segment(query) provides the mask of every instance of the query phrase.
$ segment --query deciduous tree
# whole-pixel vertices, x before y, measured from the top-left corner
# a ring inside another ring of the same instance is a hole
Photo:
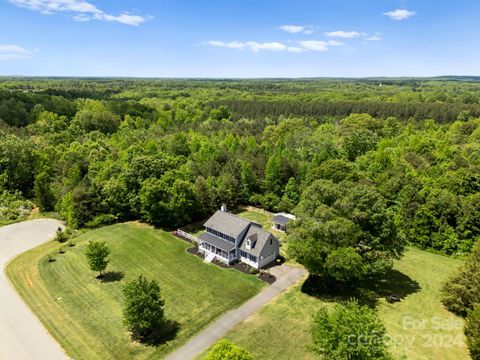
[[[156,281],[146,279],[142,274],[136,279],[129,282],[123,287],[124,302],[123,311],[124,323],[131,333],[133,339],[143,341],[153,341],[152,337],[158,337],[161,333],[166,321],[164,314],[164,306],[165,302],[161,296],[160,288]]]
[[[386,329],[375,311],[366,306],[360,306],[355,300],[342,304],[336,304],[331,311],[325,307],[320,310],[313,320],[311,331],[313,343],[310,347],[311,351],[321,356],[322,359],[329,360],[370,360],[374,359],[381,360],[390,359],[385,341]]]
[[[101,277],[103,272],[106,268],[109,262],[108,256],[110,255],[110,250],[106,243],[107,242],[100,242],[90,241],[86,249],[85,253],[91,270],[99,272],[99,277]]]
[[[254,357],[246,350],[236,345],[225,339],[223,339],[216,344],[208,353],[205,358],[205,360],[254,360]]]

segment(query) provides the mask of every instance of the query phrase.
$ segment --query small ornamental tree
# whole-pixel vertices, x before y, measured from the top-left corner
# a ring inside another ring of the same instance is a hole
[[[216,344],[210,351],[205,358],[205,360],[254,360],[254,357],[246,350],[236,345],[225,339],[223,339]]]
[[[110,249],[108,247],[105,242],[98,242],[90,241],[86,249],[85,253],[91,270],[94,271],[98,271],[99,273],[98,277],[101,277],[109,262],[108,257],[110,253]]]
[[[62,227],[58,227],[56,231],[56,233],[55,240],[61,243],[65,242],[66,241],[68,237],[66,233]]]
[[[353,300],[343,304],[336,304],[331,312],[323,307],[314,318],[311,331],[313,342],[309,349],[326,360],[349,360],[354,359],[358,360],[383,359],[390,359],[384,339],[386,332],[384,325],[378,317],[375,311],[366,306],[362,306],[358,305],[357,301]]]
[[[464,331],[467,339],[467,343],[471,356],[473,360],[480,360],[480,304],[475,304],[472,311],[468,315],[466,319]]]
[[[138,278],[126,284],[123,289],[124,301],[123,313],[124,323],[132,333],[132,338],[141,342],[152,341],[159,337],[167,322],[164,316],[164,301],[161,296],[159,285],[153,280],[147,280],[142,274]]]

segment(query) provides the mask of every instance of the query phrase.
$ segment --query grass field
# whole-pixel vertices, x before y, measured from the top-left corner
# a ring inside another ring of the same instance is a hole
[[[430,359],[457,360],[470,359],[463,339],[462,321],[444,309],[440,302],[440,291],[443,283],[450,273],[460,265],[462,261],[411,248],[402,260],[397,262],[389,280],[371,287],[378,296],[376,307],[387,328],[388,334],[392,339],[390,349],[396,359]],[[322,306],[331,306],[334,299],[309,296],[301,291],[301,285],[298,285],[276,299],[246,321],[240,324],[227,334],[226,338],[247,349],[258,359],[315,359],[306,349],[310,341],[309,327],[312,315]],[[390,305],[383,297],[388,292],[396,292],[402,297],[402,301]]]
[[[184,252],[190,245],[166,232],[136,223],[126,223],[106,227],[88,232],[75,239],[76,247],[67,247],[64,255],[57,254],[61,244],[51,242],[19,256],[8,265],[7,271],[10,278],[20,293],[50,332],[60,343],[70,356],[76,359],[157,359],[181,344],[225,311],[238,306],[259,291],[265,285],[256,278],[231,269],[223,269],[211,264],[204,264],[202,260]],[[166,304],[165,309],[167,318],[179,323],[179,329],[174,338],[162,345],[155,347],[146,346],[130,341],[129,335],[122,323],[122,285],[128,280],[141,274],[157,280],[160,285]],[[111,249],[111,262],[106,270],[112,272],[105,283],[97,280],[94,273],[89,270],[84,254],[85,247],[90,239],[106,241]],[[55,253],[56,262],[49,263],[46,257]]]

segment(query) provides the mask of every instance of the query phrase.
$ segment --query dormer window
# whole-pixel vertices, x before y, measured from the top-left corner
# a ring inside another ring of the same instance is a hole
[[[251,240],[249,239],[247,239],[246,243],[246,247],[247,249],[251,249]]]

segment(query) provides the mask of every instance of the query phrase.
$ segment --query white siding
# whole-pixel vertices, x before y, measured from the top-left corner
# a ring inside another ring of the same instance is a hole
[[[259,266],[258,262],[256,262],[254,262],[249,259],[245,257],[241,256],[241,258],[240,258],[242,262],[257,269],[259,268]],[[257,256],[257,261],[258,261],[258,257]]]

